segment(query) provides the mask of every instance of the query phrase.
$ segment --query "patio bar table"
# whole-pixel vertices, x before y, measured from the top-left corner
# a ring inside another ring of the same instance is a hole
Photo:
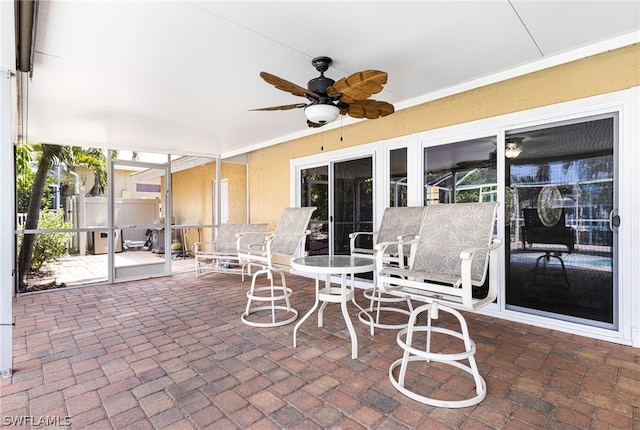
[[[307,318],[320,306],[318,313],[318,327],[323,327],[323,313],[328,303],[340,303],[342,313],[350,335],[352,344],[352,358],[356,359],[358,355],[358,349],[357,336],[348,312],[347,304],[349,300],[356,305],[363,314],[369,315],[355,300],[354,288],[355,290],[354,275],[358,273],[366,273],[375,270],[375,261],[369,258],[357,257],[345,255],[316,255],[293,260],[291,266],[293,270],[309,273],[314,273],[316,277],[316,287],[315,302],[311,309],[298,321],[294,328],[293,335],[293,346],[296,347],[296,341],[297,331]],[[331,278],[332,274],[338,274],[341,278],[339,287],[331,287]],[[319,276],[325,274],[325,287],[321,289]],[[351,275],[351,288],[347,282],[347,275]],[[373,331],[372,323],[369,330]]]

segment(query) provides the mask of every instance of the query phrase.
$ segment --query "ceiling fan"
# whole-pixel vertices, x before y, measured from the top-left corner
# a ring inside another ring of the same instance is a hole
[[[495,150],[489,154],[489,159],[484,160],[480,160],[462,161],[457,163],[456,166],[461,169],[470,169],[491,168],[495,168],[497,159],[497,151]]]
[[[319,77],[311,79],[305,88],[266,72],[261,72],[260,76],[268,83],[281,90],[299,96],[307,98],[310,103],[300,103],[255,109],[252,111],[264,111],[285,110],[304,108],[308,127],[320,127],[335,120],[340,114],[358,118],[374,119],[388,115],[394,112],[394,106],[388,102],[369,99],[371,95],[380,92],[387,81],[387,73],[375,70],[367,70],[355,73],[336,81],[323,75],[332,63],[332,58],[322,56],[312,59],[312,65],[321,73]]]
[[[485,160],[478,160],[462,161],[457,163],[456,166],[463,169],[495,168],[497,160],[497,150],[494,150],[489,154],[489,158]],[[523,151],[522,143],[525,139],[525,137],[510,136],[505,141],[505,157],[509,159],[513,159],[519,156]]]

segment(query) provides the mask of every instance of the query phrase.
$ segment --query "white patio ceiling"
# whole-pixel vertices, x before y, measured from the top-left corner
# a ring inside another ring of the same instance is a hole
[[[323,55],[333,57],[334,63],[326,74],[334,80],[363,69],[377,69],[390,73],[384,90],[372,98],[393,103],[397,110],[440,95],[573,58],[640,41],[640,1],[410,1],[289,2],[139,1],[40,1],[37,27],[33,75],[28,87],[28,140],[44,142],[193,155],[229,156],[294,137],[321,131],[307,128],[303,110],[253,112],[249,109],[306,101],[266,84],[259,76],[260,71],[267,71],[302,86],[319,74],[311,64],[312,58]],[[354,121],[343,116],[343,125]],[[340,119],[327,127],[340,126]]]

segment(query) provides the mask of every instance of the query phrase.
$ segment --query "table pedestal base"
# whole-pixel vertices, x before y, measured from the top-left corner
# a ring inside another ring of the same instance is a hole
[[[297,331],[307,318],[320,307],[318,314],[318,327],[323,327],[323,313],[328,303],[340,303],[343,316],[351,338],[352,346],[352,359],[358,358],[358,345],[357,336],[352,322],[349,315],[347,304],[349,300],[356,305],[361,313],[368,315],[364,309],[359,306],[355,300],[355,296],[353,286],[353,275],[351,275],[352,287],[348,289],[347,284],[346,274],[341,274],[341,287],[331,287],[330,275],[327,275],[324,288],[320,289],[318,276],[316,276],[316,301],[312,307],[297,323],[293,332],[293,345],[295,349],[297,345]],[[373,331],[373,325],[371,325],[371,331]],[[374,321],[370,320],[371,324]]]

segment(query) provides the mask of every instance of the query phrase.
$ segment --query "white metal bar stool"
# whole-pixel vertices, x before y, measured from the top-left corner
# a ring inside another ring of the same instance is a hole
[[[415,308],[410,315],[407,327],[397,333],[397,343],[403,351],[403,356],[391,364],[389,371],[390,381],[400,392],[417,401],[438,407],[459,408],[477,404],[485,398],[487,392],[486,383],[480,374],[474,357],[476,350],[475,343],[471,340],[465,319],[458,310],[475,311],[494,301],[497,295],[497,255],[501,240],[492,239],[498,203],[447,204],[428,206],[425,212],[418,237],[413,242],[411,264],[409,268],[394,268],[384,264],[384,249],[388,244],[378,244],[376,261],[377,279],[381,290],[407,296],[414,300],[427,303]],[[456,368],[470,374],[475,385],[475,394],[466,398],[455,400],[431,397],[421,386],[408,382],[406,377],[409,370],[419,368],[419,361],[431,367],[434,363],[442,363]],[[458,352],[433,351],[432,346],[433,333],[441,334],[462,340],[465,350]],[[442,327],[434,327],[432,322],[439,319],[441,311],[454,316],[460,327],[460,331]],[[483,298],[473,298],[472,288],[484,285],[488,273],[488,293]],[[425,312],[427,317],[425,326],[418,324],[419,316]]]

